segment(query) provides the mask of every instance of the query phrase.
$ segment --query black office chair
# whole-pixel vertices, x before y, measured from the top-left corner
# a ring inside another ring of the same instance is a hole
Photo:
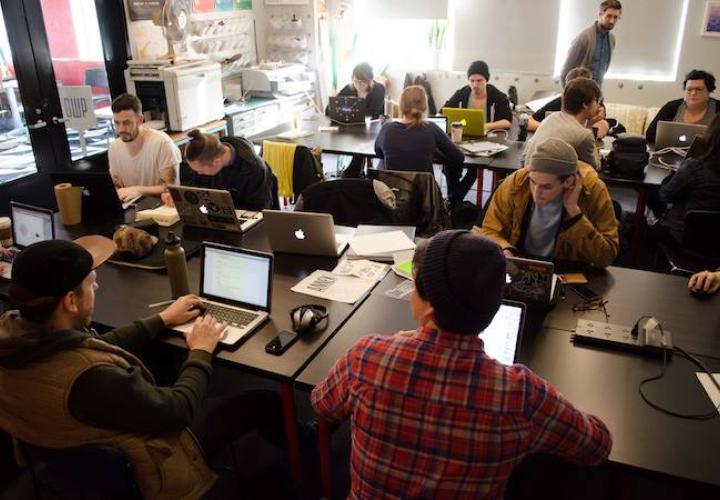
[[[682,242],[678,245],[666,243],[660,243],[659,248],[669,262],[671,274],[689,275],[703,270],[716,269],[720,264],[720,233],[717,229],[720,225],[720,211],[690,210],[685,217],[685,226],[682,237]]]
[[[72,448],[54,449],[35,446],[18,440],[18,450],[29,468],[37,498],[56,498],[119,499],[143,499],[136,484],[130,464],[125,454],[116,448],[108,445],[92,444]],[[48,491],[51,495],[42,495]]]
[[[393,212],[378,199],[373,186],[373,180],[367,179],[337,179],[333,180],[315,183],[306,188],[299,197],[295,209],[299,211],[327,213],[332,214],[335,224],[355,227],[360,224],[377,224],[382,225],[393,224],[394,218]]]

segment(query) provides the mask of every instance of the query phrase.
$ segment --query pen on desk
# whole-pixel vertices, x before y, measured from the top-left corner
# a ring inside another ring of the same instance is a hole
[[[165,300],[167,301],[163,301],[155,303],[149,304],[148,307],[151,308],[159,307],[169,305],[173,303],[175,301],[171,300]]]

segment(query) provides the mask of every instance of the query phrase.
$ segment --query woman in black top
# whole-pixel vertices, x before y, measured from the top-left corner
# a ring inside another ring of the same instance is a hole
[[[716,114],[706,133],[704,140],[706,150],[699,158],[686,159],[677,171],[666,179],[660,189],[660,196],[661,200],[672,205],[666,213],[653,228],[657,232],[669,233],[676,242],[681,242],[683,233],[686,213],[690,210],[720,210],[720,114]],[[717,228],[707,228],[708,231],[717,231]],[[667,242],[667,238],[658,238]]]
[[[213,135],[204,133],[196,129],[187,133],[191,139],[185,150],[185,157],[193,172],[191,177],[183,183],[190,186],[226,190],[230,192],[236,209],[252,210],[259,211],[265,208],[279,208],[277,193],[277,180],[266,162],[255,153],[253,146],[248,140],[240,137],[224,137],[220,139]]]
[[[657,124],[660,121],[670,121],[704,125],[709,125],[716,114],[720,112],[720,101],[709,96],[716,89],[716,78],[710,73],[702,70],[691,70],[685,77],[683,85],[685,92],[684,98],[667,102],[659,111],[648,127],[646,133],[647,142],[655,144]]]
[[[401,121],[391,121],[384,124],[376,138],[375,149],[377,156],[383,159],[383,167],[390,170],[413,171],[433,173],[433,163],[443,163],[446,168],[446,175],[448,179],[448,195],[452,202],[457,192],[456,188],[464,161],[464,155],[440,127],[422,119],[427,110],[427,95],[423,87],[414,85],[404,89],[400,101]]]
[[[491,84],[487,83],[490,77],[488,65],[483,61],[474,61],[468,69],[467,73],[469,84],[455,92],[451,98],[446,101],[443,107],[456,108],[463,108],[484,109],[486,121],[485,130],[502,129],[509,129],[512,122],[512,114],[509,101],[507,96]]]
[[[373,68],[367,63],[360,63],[353,69],[352,82],[344,87],[338,92],[337,96],[351,96],[365,98],[366,116],[370,116],[373,120],[384,114],[385,89],[383,85],[374,81]]]

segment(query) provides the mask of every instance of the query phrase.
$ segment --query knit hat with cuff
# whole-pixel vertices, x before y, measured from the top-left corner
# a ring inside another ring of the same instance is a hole
[[[506,277],[505,258],[500,247],[489,239],[465,230],[452,230],[438,233],[429,242],[421,268],[420,273],[416,278],[418,289],[435,310],[435,320],[439,328],[446,331],[457,333],[477,334],[484,330],[492,321],[501,304]]]

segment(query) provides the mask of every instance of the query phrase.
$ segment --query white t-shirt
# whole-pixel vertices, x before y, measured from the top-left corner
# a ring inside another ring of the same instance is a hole
[[[162,184],[161,170],[172,166],[175,170],[175,183],[178,182],[178,170],[182,157],[180,151],[169,136],[163,132],[151,129],[145,127],[143,145],[137,155],[133,156],[129,153],[127,144],[118,138],[111,143],[108,154],[109,168],[111,174],[120,178],[125,187],[137,185],[144,186],[152,186]]]

